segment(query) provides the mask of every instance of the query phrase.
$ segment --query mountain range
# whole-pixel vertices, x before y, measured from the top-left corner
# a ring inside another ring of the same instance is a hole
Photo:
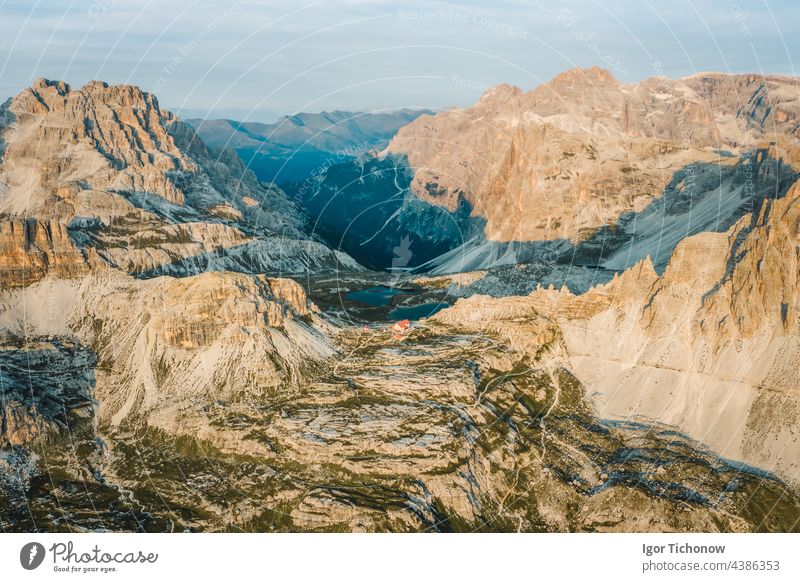
[[[676,80],[660,77],[624,85],[602,68],[570,70],[528,92],[506,85],[490,88],[473,107],[434,112],[301,114],[267,125],[221,121],[183,122],[138,88],[94,81],[77,90],[60,81],[38,80],[0,108],[0,529],[15,531],[800,531],[800,293],[800,92],[795,77],[706,73]]]

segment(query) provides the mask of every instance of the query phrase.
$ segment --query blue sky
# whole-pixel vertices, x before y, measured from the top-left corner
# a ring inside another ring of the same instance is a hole
[[[157,94],[162,105],[183,113],[268,121],[279,114],[330,109],[362,110],[401,107],[442,107],[470,105],[490,85],[506,82],[530,89],[569,67],[598,65],[609,69],[621,81],[632,82],[652,75],[682,76],[701,71],[757,72],[797,75],[800,63],[800,5],[798,0],[565,1],[558,4],[524,0],[472,2],[353,0],[245,0],[226,2],[215,0],[59,0],[0,0],[0,96],[12,96],[38,76],[63,79],[77,87],[92,79],[136,84]]]

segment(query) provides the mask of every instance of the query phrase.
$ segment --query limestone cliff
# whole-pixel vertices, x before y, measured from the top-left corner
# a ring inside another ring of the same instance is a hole
[[[75,278],[87,275],[91,269],[100,267],[102,262],[93,249],[82,251],[73,244],[66,224],[54,220],[40,221],[33,219],[0,221],[0,288],[10,288],[24,286],[40,280],[48,273],[64,278]]]
[[[777,76],[700,74],[682,79],[653,78],[627,85],[618,83],[607,71],[596,68],[570,70],[527,93],[507,85],[492,88],[472,107],[423,116],[401,129],[387,148],[389,154],[405,156],[415,173],[411,188],[419,198],[454,211],[462,199],[470,205],[474,216],[485,219],[485,236],[491,241],[585,240],[601,227],[617,223],[623,214],[642,210],[662,194],[676,173],[691,165],[728,166],[759,144],[781,138],[797,139],[800,110],[797,79]]]
[[[270,259],[253,266],[257,272],[297,272],[316,267],[359,269],[347,255],[327,249],[306,232],[306,217],[278,188],[259,183],[231,151],[210,152],[190,127],[160,107],[155,96],[130,85],[111,86],[95,81],[76,91],[65,83],[40,79],[0,107],[0,214],[4,267],[0,275],[10,286],[36,281],[46,273],[77,276],[103,263],[136,274],[168,268],[188,274],[209,268],[243,269],[242,248],[225,262],[208,260],[233,246],[256,242],[270,250]],[[48,241],[31,240],[39,230]]]

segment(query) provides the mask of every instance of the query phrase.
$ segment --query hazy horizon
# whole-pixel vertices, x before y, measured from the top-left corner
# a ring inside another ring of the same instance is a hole
[[[490,86],[506,82],[528,90],[570,68],[596,65],[606,68],[623,83],[657,75],[680,77],[703,71],[797,75],[791,55],[799,49],[800,10],[796,2],[772,1],[746,7],[733,2],[681,1],[668,5],[568,1],[552,8],[523,0],[499,2],[487,9],[475,2],[355,0],[322,0],[303,2],[243,0],[226,6],[203,0],[160,5],[122,0],[76,0],[67,6],[48,0],[31,4],[15,0],[0,5],[3,52],[6,56],[0,69],[0,95],[13,96],[39,76],[61,79],[77,87],[93,79],[137,85],[157,95],[163,106],[185,117],[225,118],[269,122],[285,114],[339,110],[354,111],[406,108],[439,109],[470,105]]]

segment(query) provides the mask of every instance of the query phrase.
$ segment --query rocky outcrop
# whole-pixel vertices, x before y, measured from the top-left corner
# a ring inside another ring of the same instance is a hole
[[[53,340],[19,337],[10,342],[6,336],[0,340],[0,384],[2,388],[2,398],[0,402],[0,450],[10,447],[29,445],[40,439],[45,439],[68,431],[68,427],[79,417],[91,418],[95,357],[91,352],[72,342],[57,339]]]
[[[92,191],[120,194],[146,193],[178,206],[186,205],[203,210],[227,203],[238,210],[245,195],[261,200],[265,192],[233,155],[212,156],[190,127],[183,124],[171,113],[161,110],[155,97],[133,86],[111,86],[95,81],[76,91],[64,83],[41,79],[4,105],[7,126],[4,132],[5,149],[2,174],[5,190],[0,206],[2,212],[31,217],[49,217],[67,220],[75,216],[97,216],[92,206]],[[261,209],[269,215],[273,228],[298,228],[300,221],[287,200],[282,200],[282,208]]]
[[[77,194],[85,190],[150,192],[178,205],[184,203],[184,194],[170,178],[173,173],[197,170],[175,144],[168,132],[168,125],[176,121],[172,116],[161,111],[155,97],[131,86],[110,87],[104,83],[93,82],[75,92],[65,83],[40,79],[7,104],[7,114],[13,118],[12,129],[4,135],[7,142],[3,172],[7,190],[1,207],[3,211],[31,216],[51,215],[55,218],[68,218],[76,213],[84,214]]]
[[[141,228],[129,236],[127,230],[113,231],[102,239],[102,244],[98,253],[107,263],[121,270],[131,273],[144,273],[182,260],[187,257],[191,257],[214,251],[222,251],[254,239],[243,234],[240,230],[224,224],[200,222],[189,222],[176,224],[155,224],[150,228]]]
[[[784,199],[764,202],[758,212],[742,220],[727,233],[698,235],[680,243],[663,278],[636,279],[636,285],[648,291],[637,299],[621,289],[637,276],[628,272],[606,289],[595,291],[613,297],[614,308],[589,320],[583,329],[565,326],[566,345],[575,355],[575,372],[597,391],[598,410],[607,415],[641,415],[671,423],[724,454],[778,472],[796,482],[800,477],[797,432],[800,404],[794,363],[798,357],[798,246],[798,195],[800,191],[796,185]],[[608,342],[609,328],[616,340]]]
[[[0,221],[0,287],[6,289],[25,286],[37,282],[48,274],[63,278],[75,278],[87,275],[91,269],[100,267],[102,262],[93,248],[82,252],[72,242],[66,224],[55,221],[40,221],[29,219]]]

